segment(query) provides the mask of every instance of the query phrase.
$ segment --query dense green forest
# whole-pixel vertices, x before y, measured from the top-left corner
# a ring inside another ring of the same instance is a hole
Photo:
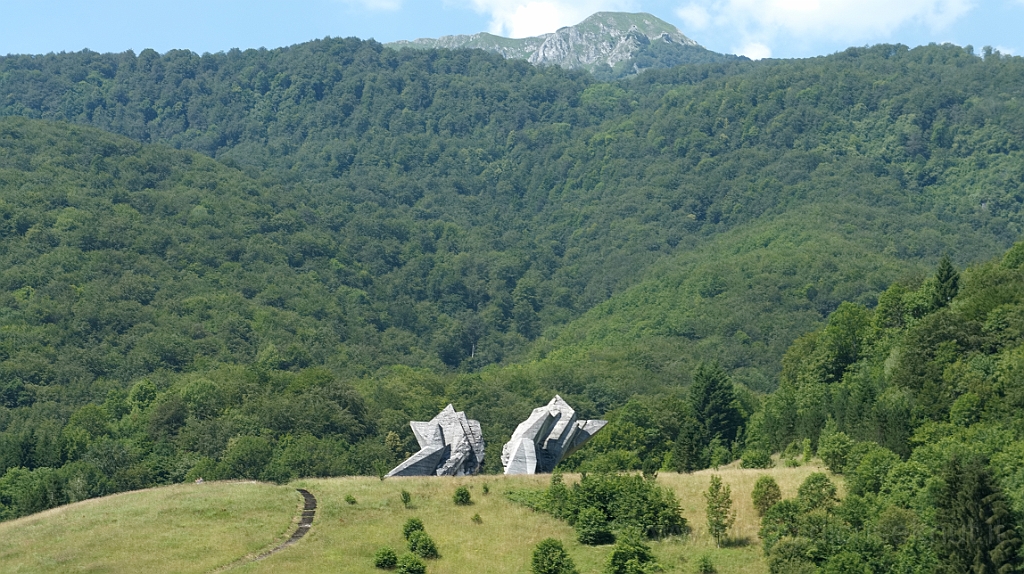
[[[488,446],[485,469],[498,472],[500,446],[530,410],[559,393],[585,417],[613,421],[589,446],[563,463],[566,470],[691,470],[742,458],[763,465],[768,453],[850,443],[839,470],[850,476],[883,460],[914,467],[933,494],[949,464],[968,465],[986,487],[1002,491],[1015,518],[1024,508],[1012,458],[1019,438],[1013,408],[1012,353],[1018,340],[1017,265],[983,262],[1000,255],[1020,237],[1024,196],[1024,60],[952,46],[874,46],[806,60],[711,63],[648,71],[617,83],[468,50],[391,51],[372,41],[330,38],[277,50],[102,54],[88,52],[0,58],[0,164],[0,517],[13,517],[81,498],[197,477],[284,480],[299,476],[379,473],[416,448],[407,420],[427,420],[449,402],[482,422]],[[873,486],[855,491],[869,517],[898,503]],[[924,497],[897,507],[917,515],[924,541],[937,523]],[[938,302],[935,287],[969,264],[953,294]],[[871,521],[845,517],[849,536],[874,532]],[[820,543],[807,529],[790,545]],[[822,549],[813,558],[822,567],[835,557]]]
[[[826,326],[797,340],[786,353],[780,387],[751,419],[747,432],[747,449],[796,451],[786,445],[811,444],[832,470],[845,475],[848,494],[840,503],[832,493],[809,500],[782,500],[764,514],[761,535],[773,572],[812,571],[819,565],[827,572],[1016,572],[1020,565],[1020,517],[1024,515],[1024,439],[1021,410],[1024,406],[1020,373],[1024,322],[1024,243],[1017,243],[1002,259],[972,267],[961,275],[944,259],[933,276],[916,286],[895,283],[882,294],[874,311],[846,302],[830,316]]]

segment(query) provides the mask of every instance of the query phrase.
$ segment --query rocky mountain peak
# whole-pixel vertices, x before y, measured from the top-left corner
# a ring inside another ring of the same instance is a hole
[[[476,48],[498,53],[506,58],[523,59],[538,65],[557,65],[569,69],[581,68],[614,76],[628,75],[649,67],[663,67],[685,63],[711,61],[730,57],[708,51],[668,22],[646,13],[598,12],[576,25],[561,28],[552,33],[527,38],[515,39],[484,33],[395,42],[387,45],[396,49]]]

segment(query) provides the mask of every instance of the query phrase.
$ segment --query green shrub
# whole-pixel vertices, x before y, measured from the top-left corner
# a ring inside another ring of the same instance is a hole
[[[546,493],[546,501],[545,499],[546,510],[559,519],[567,519],[573,514],[570,499],[569,490],[564,484],[561,472],[554,472],[551,477],[550,485]]]
[[[382,569],[390,569],[396,567],[398,558],[394,550],[391,547],[385,546],[377,550],[374,556],[374,567]]]
[[[799,535],[799,522],[802,511],[800,504],[794,500],[782,500],[768,509],[761,521],[761,526],[758,534],[762,541],[765,555],[770,554],[773,548],[782,538],[795,536]]]
[[[561,542],[551,537],[540,542],[534,550],[532,558],[532,566],[531,573],[536,574],[578,574],[574,563],[565,550]]]
[[[837,490],[835,486],[824,473],[811,473],[804,481],[799,488],[797,499],[806,512],[817,509],[827,509],[832,507],[837,500],[836,498]]]
[[[397,574],[426,574],[426,565],[421,560],[411,553],[404,554],[398,559],[396,571]]]
[[[488,495],[490,491],[489,487],[487,483],[484,483],[482,486],[482,491],[484,495]]]
[[[756,448],[744,451],[741,461],[741,468],[756,468],[763,469],[772,468],[773,464],[770,452],[765,449]]]
[[[482,524],[482,519],[479,514],[478,512],[471,517],[471,521],[477,524]]]
[[[781,454],[783,458],[788,458],[795,459],[802,455],[803,450],[803,446],[802,441],[795,440],[790,443],[786,447]]]
[[[606,516],[601,510],[593,507],[589,507],[583,509],[578,513],[574,527],[576,532],[578,541],[583,544],[588,545],[598,545],[609,544],[615,541]]]
[[[653,538],[682,533],[687,529],[686,519],[681,516],[678,502],[671,490],[657,486],[654,482],[637,475],[587,474],[569,490],[566,505],[570,523],[575,523],[574,518],[585,508],[592,507],[602,511],[610,522],[613,529],[632,527],[639,528],[647,538]]]
[[[872,571],[870,565],[860,553],[852,551],[842,551],[829,559],[822,570],[823,574],[844,574],[852,572],[868,572]]]
[[[643,542],[642,533],[636,529],[627,529],[616,543],[606,561],[605,570],[606,574],[644,574],[648,572],[654,572],[659,570],[657,562],[649,546]]]
[[[357,504],[357,502],[355,498],[350,494],[349,494],[344,497],[345,502],[351,505],[353,505]]]
[[[696,567],[695,572],[698,574],[716,574],[717,572],[711,558],[708,554],[702,554],[696,562]]]
[[[407,491],[403,489],[400,494],[402,503],[404,507],[408,507],[411,502],[411,494]]]
[[[403,527],[403,533],[404,537],[408,540],[413,532],[420,531],[424,531],[424,526],[421,520],[414,517],[407,520]]]
[[[814,549],[813,543],[806,538],[798,537],[785,537],[780,539],[768,556],[769,573],[774,574],[813,574],[819,570],[810,558]]]
[[[453,500],[456,505],[468,505],[472,504],[470,493],[467,487],[463,486],[459,486],[455,491],[453,496]]]
[[[758,479],[755,484],[752,494],[753,503],[759,517],[763,517],[770,508],[781,500],[781,490],[776,481],[770,475],[762,475]]]
[[[848,465],[852,468],[847,468],[847,485],[850,493],[862,496],[869,493],[878,493],[890,469],[901,462],[900,457],[890,450],[870,442],[870,450],[854,465],[852,459]]]
[[[844,432],[838,431],[827,434],[823,433],[819,441],[818,454],[829,470],[836,474],[844,472],[854,442]]]
[[[439,558],[439,554],[435,543],[429,535],[424,530],[418,530],[411,533],[408,539],[409,549],[412,553],[422,558],[431,559]]]

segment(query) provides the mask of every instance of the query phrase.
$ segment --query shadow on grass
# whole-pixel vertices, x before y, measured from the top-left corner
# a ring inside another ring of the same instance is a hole
[[[731,537],[722,539],[721,544],[721,548],[742,548],[754,544],[754,540],[749,537]]]

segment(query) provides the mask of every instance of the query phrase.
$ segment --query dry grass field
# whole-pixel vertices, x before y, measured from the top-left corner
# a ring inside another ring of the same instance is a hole
[[[510,489],[547,487],[549,477],[480,476],[461,478],[413,478],[381,480],[369,477],[300,480],[285,487],[248,483],[210,483],[203,485],[183,485],[119,495],[73,505],[0,525],[0,572],[208,572],[274,546],[290,534],[301,502],[295,488],[306,488],[316,496],[319,504],[313,527],[299,543],[264,560],[231,568],[231,572],[373,573],[372,553],[387,544],[400,553],[405,550],[401,527],[409,517],[419,517],[437,544],[442,557],[427,562],[430,574],[479,573],[528,574],[532,548],[545,537],[561,539],[582,573],[600,573],[611,547],[589,547],[578,544],[569,525],[509,501],[503,494]],[[662,473],[657,480],[677,493],[692,534],[652,543],[653,550],[668,572],[693,572],[696,558],[708,553],[720,573],[767,573],[757,536],[758,520],[749,495],[759,475],[769,473],[778,481],[785,497],[794,496],[801,481],[820,466],[751,470],[728,467],[685,475]],[[707,533],[703,494],[713,473],[730,485],[738,519],[721,549]],[[474,504],[460,507],[451,502],[456,487],[468,486]],[[409,509],[401,503],[401,490],[407,490],[413,498]],[[567,483],[577,478],[566,474]]]
[[[321,501],[317,521],[308,536],[295,547],[258,563],[245,566],[237,571],[266,573],[299,569],[312,573],[372,573],[372,555],[376,549],[387,544],[400,553],[405,549],[400,526],[410,517],[420,517],[439,548],[442,558],[427,562],[430,574],[480,573],[529,574],[532,549],[542,539],[552,537],[561,540],[583,574],[600,573],[611,547],[587,547],[576,543],[573,531],[567,524],[509,501],[502,493],[513,488],[546,488],[550,477],[479,476],[453,479],[390,479],[384,482],[366,477],[298,481],[295,485],[313,491]],[[652,543],[653,550],[668,572],[693,572],[696,558],[708,553],[720,573],[759,574],[768,572],[757,535],[758,519],[750,497],[755,482],[761,474],[771,474],[779,484],[785,497],[794,497],[801,482],[811,473],[825,470],[814,464],[799,467],[762,470],[739,469],[736,465],[690,474],[661,473],[658,482],[675,490],[692,531],[690,535]],[[719,549],[707,533],[703,494],[713,473],[731,487],[737,518],[728,542]],[[460,508],[451,501],[456,487],[468,486],[475,504]],[[400,493],[404,489],[412,494],[412,506],[407,509],[402,506]],[[346,504],[344,498],[350,494],[357,504]],[[491,494],[483,495],[483,485],[487,484]],[[567,483],[577,479],[572,475],[564,476]],[[481,522],[471,520],[478,513]]]

